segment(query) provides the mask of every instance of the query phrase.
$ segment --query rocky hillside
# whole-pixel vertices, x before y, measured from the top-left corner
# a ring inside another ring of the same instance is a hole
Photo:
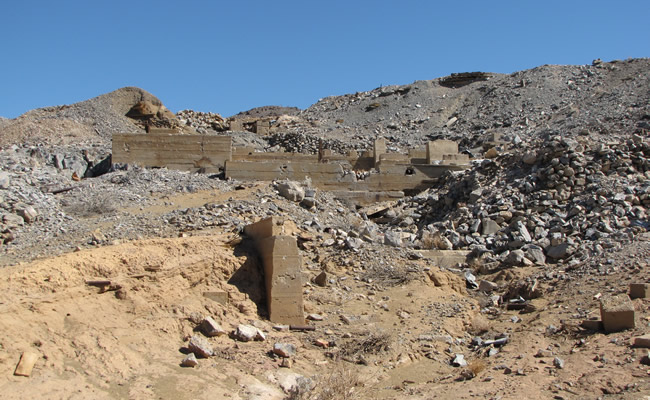
[[[399,200],[361,208],[320,191],[301,191],[298,200],[282,197],[281,182],[239,182],[212,175],[112,165],[110,158],[112,133],[144,130],[144,124],[170,124],[185,131],[218,134],[230,123],[215,112],[184,110],[173,116],[151,93],[128,87],[76,104],[33,110],[15,119],[0,119],[0,323],[7,329],[0,341],[0,390],[6,398],[40,397],[46,392],[50,398],[178,398],[287,399],[573,398],[636,399],[649,395],[647,339],[633,339],[649,333],[650,299],[628,299],[629,283],[650,283],[650,167],[650,59],[636,59],[581,66],[545,66],[512,74],[468,73],[324,99],[305,110],[270,106],[239,113],[235,119],[263,118],[272,122],[269,136],[237,131],[235,141],[266,150],[315,152],[321,138],[334,150],[367,149],[375,137],[387,137],[390,151],[400,151],[438,138],[455,139],[472,158],[470,169],[446,174],[429,190]],[[286,219],[291,236],[296,236],[303,262],[305,312],[314,331],[290,331],[267,322],[258,261],[242,228],[268,215]],[[619,332],[604,332],[600,319],[600,299],[623,294],[625,311],[635,313],[635,326]],[[471,257],[442,265],[429,250],[465,250]],[[35,367],[30,377],[13,376],[20,354],[35,354]],[[229,301],[217,302],[204,295],[215,290],[227,292]],[[243,327],[257,332],[255,341],[246,341],[236,334]],[[187,358],[196,342],[205,350],[198,359]],[[222,329],[217,337],[205,332],[205,321]],[[87,284],[108,281],[101,289]]]
[[[598,137],[635,133],[650,126],[650,59],[633,59],[607,63],[595,61],[593,65],[573,66],[558,66],[548,65],[507,75],[497,74],[483,74],[481,80],[456,81],[451,85],[445,83],[450,77],[426,81],[417,81],[410,85],[381,87],[372,91],[326,98],[307,109],[300,115],[308,120],[317,121],[321,130],[332,136],[355,141],[382,135],[403,146],[413,146],[432,138],[442,137],[460,140],[465,148],[479,147],[492,134],[499,134],[511,143],[517,136],[522,140],[553,131],[564,136],[588,135]]]
[[[0,146],[28,144],[28,145],[49,144],[67,144],[76,145],[82,141],[110,143],[112,133],[141,131],[142,127],[135,124],[133,119],[127,117],[127,113],[139,102],[146,101],[159,105],[163,105],[161,101],[151,94],[141,89],[133,87],[125,87],[109,93],[101,95],[92,99],[70,105],[55,106],[32,110],[14,119],[6,119],[0,123]]]

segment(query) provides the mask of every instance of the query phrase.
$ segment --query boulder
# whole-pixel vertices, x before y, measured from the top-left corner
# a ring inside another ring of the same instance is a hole
[[[299,202],[303,200],[305,196],[304,190],[302,188],[299,183],[292,181],[285,181],[277,184],[277,190],[281,196],[287,199],[295,202]]]

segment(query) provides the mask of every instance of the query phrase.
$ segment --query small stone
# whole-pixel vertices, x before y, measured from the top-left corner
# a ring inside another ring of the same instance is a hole
[[[485,158],[490,159],[496,158],[498,155],[499,154],[496,148],[492,147],[487,151],[485,153]]]
[[[563,369],[564,367],[564,360],[558,357],[555,357],[553,361],[553,365],[557,368],[559,369]]]
[[[314,208],[315,207],[317,203],[314,197],[305,197],[300,203],[300,205],[308,209]]]
[[[649,351],[640,359],[641,364],[646,365],[650,365],[650,351]]]
[[[292,366],[292,360],[289,358],[282,358],[282,359],[280,363],[280,367],[285,368],[291,368]]]
[[[4,214],[2,217],[2,222],[9,228],[19,227],[24,225],[24,220],[21,216],[14,214]]]
[[[648,335],[638,336],[633,338],[632,341],[632,345],[633,347],[646,348],[650,348],[650,334],[646,334]]]
[[[542,249],[538,247],[533,245],[528,245],[531,247],[526,248],[525,253],[527,258],[531,260],[537,265],[544,265],[546,262],[546,257],[544,254]]]
[[[211,356],[213,352],[213,350],[211,346],[207,340],[201,336],[193,335],[190,339],[189,343],[188,348],[191,352],[200,357],[207,358]]]
[[[602,321],[598,320],[583,320],[580,325],[583,329],[585,329],[593,331],[598,331],[602,329]]]
[[[498,232],[500,229],[499,225],[493,220],[488,218],[484,218],[482,221],[482,235],[485,236],[492,235]]]
[[[467,362],[464,358],[464,355],[460,354],[456,354],[453,360],[452,361],[452,365],[455,367],[465,367],[467,366]]]
[[[540,358],[551,357],[553,356],[553,354],[550,350],[544,349],[539,349],[537,353],[535,355],[536,358]]]
[[[2,171],[0,171],[0,189],[7,189],[10,187],[11,181],[9,173]]]
[[[345,239],[346,248],[351,249],[358,249],[362,247],[364,243],[362,239],[351,237],[349,237]]]
[[[525,254],[523,250],[519,249],[510,252],[506,258],[505,261],[508,265],[517,266],[521,266],[524,262]]]
[[[273,347],[273,353],[281,357],[288,358],[288,357],[292,357],[296,355],[296,349],[295,345],[288,343],[275,343]]]
[[[326,349],[329,347],[329,341],[328,341],[324,339],[317,339],[313,342],[316,346]]]
[[[208,316],[202,322],[200,327],[203,333],[208,337],[219,336],[225,335],[227,333],[213,318]]]
[[[265,340],[265,336],[261,330],[255,327],[250,325],[240,324],[237,328],[234,333],[234,337],[242,342],[246,342],[254,340],[263,341]]]
[[[318,314],[308,314],[306,318],[309,320],[316,321],[323,321],[324,317],[322,315]]]
[[[194,367],[198,365],[198,361],[194,353],[191,353],[183,359],[181,363],[181,366],[186,367]]]
[[[286,332],[290,330],[290,326],[288,325],[274,325],[272,328],[277,331],[284,332]]]
[[[531,242],[532,238],[528,230],[525,225],[521,221],[517,221],[514,227],[524,240],[526,242]]]
[[[490,293],[495,290],[498,289],[498,285],[496,283],[489,281],[485,280],[481,280],[479,284],[478,290],[482,292],[489,293]]]
[[[39,355],[32,352],[27,351],[22,353],[21,357],[14,371],[14,375],[19,376],[29,377],[31,374],[34,366],[39,359]]]
[[[387,231],[384,235],[384,244],[387,245],[395,247],[402,247],[402,241],[401,236],[399,232]]]
[[[314,283],[319,286],[323,287],[327,285],[327,273],[324,271],[321,272],[321,273],[314,278]]]
[[[18,211],[18,214],[23,218],[26,223],[32,223],[37,220],[38,214],[35,209],[31,206],[28,206]]]
[[[547,256],[556,259],[562,259],[566,257],[571,254],[570,247],[568,243],[561,243],[557,245],[551,246],[547,249]]]
[[[537,161],[537,156],[535,152],[530,151],[526,153],[525,153],[522,159],[523,162],[528,165],[534,165]]]

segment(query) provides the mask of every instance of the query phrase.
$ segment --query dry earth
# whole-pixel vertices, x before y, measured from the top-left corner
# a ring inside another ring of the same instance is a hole
[[[142,128],[124,115],[137,100],[160,101],[140,89],[128,88],[74,105],[35,110],[13,120],[0,120],[2,229],[4,236],[0,274],[0,389],[3,398],[122,398],[339,399],[344,398],[645,399],[650,397],[650,368],[645,358],[649,350],[630,346],[631,338],[650,333],[650,299],[635,299],[636,328],[610,334],[580,328],[581,321],[600,314],[598,297],[627,292],[630,283],[649,282],[650,236],[645,212],[648,176],[649,63],[646,59],[581,66],[546,66],[453,89],[431,81],[324,99],[304,111],[268,107],[247,114],[266,116],[278,109],[302,117],[268,142],[246,136],[240,140],[263,147],[310,148],[315,134],[359,148],[376,135],[389,137],[395,151],[437,137],[460,139],[463,149],[480,155],[488,136],[497,132],[506,138],[493,162],[479,163],[463,176],[452,176],[424,194],[386,205],[388,222],[374,222],[367,212],[318,192],[316,208],[309,210],[279,196],[272,183],[228,182],[213,176],[132,167],[77,181],[70,179],[75,166],[102,159],[109,151],[111,133]],[[560,142],[554,136],[581,141],[586,149],[575,153],[597,166],[610,163],[593,183],[599,189],[596,207],[578,224],[552,225],[573,206],[590,207],[587,188],[568,189],[566,209],[561,196],[541,198],[552,217],[539,223],[545,212],[520,213],[550,232],[534,239],[538,244],[560,231],[576,246],[575,254],[541,263],[511,264],[499,242],[461,237],[461,222],[493,215],[498,206],[520,212],[509,200],[555,190],[529,178],[561,158],[544,152]],[[309,321],[315,331],[279,331],[266,319],[260,265],[247,239],[239,234],[245,225],[272,214],[288,220],[303,257],[305,313],[321,316],[323,321]],[[230,334],[240,324],[251,324],[266,333],[265,341],[243,342],[229,335],[207,338],[214,352],[193,368],[181,367],[191,335],[202,335],[197,325],[210,315]],[[442,268],[417,254],[434,230],[458,247],[487,252],[471,263]],[[23,351],[39,356],[30,377],[12,375]],[[291,368],[280,368],[281,359],[272,353],[275,342],[296,345]],[[466,286],[465,270],[497,285],[492,295]],[[507,299],[521,293],[530,305],[525,310],[508,310]],[[35,220],[13,225],[26,205],[38,211]],[[382,238],[390,231],[402,234],[403,246],[388,246]],[[225,305],[203,295],[211,290],[230,293]],[[534,168],[520,161],[526,151],[539,155]],[[469,203],[469,193],[476,189],[466,182],[477,182],[485,191]],[[466,368],[451,365],[457,354],[465,355]],[[101,289],[87,282],[107,279],[111,284]],[[534,281],[538,296],[523,295]],[[522,189],[527,179],[538,186],[531,192]],[[613,151],[600,156],[597,147],[604,144]],[[328,279],[317,285],[314,280],[324,270]]]

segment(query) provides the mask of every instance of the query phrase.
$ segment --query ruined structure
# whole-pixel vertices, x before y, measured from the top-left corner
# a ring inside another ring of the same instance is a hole
[[[256,247],[263,265],[268,312],[270,321],[283,324],[300,325],[304,324],[304,319],[302,295],[301,257],[298,251],[296,237],[285,235],[283,223],[276,218],[270,217],[245,227],[244,231],[246,235],[255,240]]]
[[[408,154],[388,153],[385,138],[375,140],[373,150],[359,154],[353,151],[346,154],[336,154],[322,148],[317,155],[276,152],[272,153],[257,152],[252,148],[232,146],[232,138],[228,136],[202,135],[159,134],[116,134],[113,139],[113,162],[138,164],[149,167],[163,167],[194,171],[216,172],[223,169],[227,178],[243,180],[272,180],[285,179],[302,181],[308,178],[315,188],[333,192],[339,197],[362,203],[402,198],[405,193],[414,193],[428,188],[447,170],[461,170],[468,167],[469,159],[467,155],[459,154],[457,145],[454,141],[440,140],[429,142],[424,149],[411,149]]]

